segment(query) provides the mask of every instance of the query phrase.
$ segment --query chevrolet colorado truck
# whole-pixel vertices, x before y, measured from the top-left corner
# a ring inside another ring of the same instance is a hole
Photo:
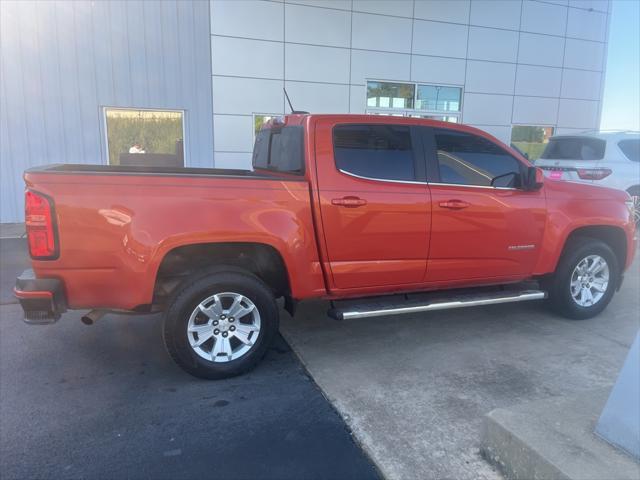
[[[33,269],[18,277],[15,289],[29,323],[53,323],[68,309],[92,310],[81,318],[89,325],[106,312],[133,313],[164,312],[163,335],[167,350],[180,367],[196,377],[216,379],[244,373],[258,363],[279,328],[278,298],[293,316],[297,301],[315,298],[331,300],[329,316],[341,320],[469,306],[544,299],[563,316],[581,320],[599,314],[611,300],[633,258],[636,239],[629,194],[597,186],[557,181],[547,178],[518,153],[481,130],[466,126],[424,119],[380,116],[291,114],[268,122],[256,136],[252,171],[184,168],[147,168],[125,166],[53,165],[26,170],[26,228]]]

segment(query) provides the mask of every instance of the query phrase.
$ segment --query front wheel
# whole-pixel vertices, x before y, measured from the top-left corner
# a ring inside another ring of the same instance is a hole
[[[619,268],[616,256],[607,244],[599,240],[585,237],[572,240],[567,246],[554,275],[547,283],[550,303],[556,311],[566,317],[573,319],[588,319],[602,312],[612,299],[619,277]]]
[[[174,296],[165,314],[163,334],[166,347],[170,355],[182,369],[194,376],[207,379],[220,379],[242,374],[253,368],[261,359],[278,329],[278,311],[273,294],[262,281],[248,272],[228,267],[232,270],[215,269],[196,276],[182,287]]]

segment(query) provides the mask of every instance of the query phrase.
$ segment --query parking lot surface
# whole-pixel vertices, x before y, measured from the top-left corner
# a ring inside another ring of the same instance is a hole
[[[498,407],[507,407],[534,400],[585,392],[614,383],[640,325],[640,271],[637,257],[621,290],[601,316],[585,321],[567,320],[549,312],[542,302],[498,305],[392,317],[384,317],[337,322],[326,318],[327,303],[319,302],[302,305],[295,319],[285,316],[281,330],[314,379],[350,426],[355,435],[387,479],[422,478],[491,479],[501,476],[479,456],[480,429],[483,415]]]
[[[1,479],[94,478],[214,478],[334,479],[339,478],[378,479],[378,473],[352,439],[343,422],[302,368],[284,341],[279,339],[256,370],[239,378],[216,382],[197,380],[178,370],[163,349],[158,316],[107,316],[90,328],[80,323],[80,313],[67,314],[56,325],[28,326],[21,321],[21,310],[10,293],[16,274],[28,266],[23,240],[1,240],[0,249],[2,264],[0,271],[0,471]]]

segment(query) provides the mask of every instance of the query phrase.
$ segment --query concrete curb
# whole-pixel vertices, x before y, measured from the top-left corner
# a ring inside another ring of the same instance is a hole
[[[604,388],[569,397],[557,397],[529,403],[508,409],[496,409],[485,416],[481,439],[481,450],[486,459],[500,469],[507,478],[532,480],[543,479],[582,480],[622,479],[637,480],[640,476],[640,466],[633,459],[597,437],[593,432],[597,420],[608,397],[610,388]]]

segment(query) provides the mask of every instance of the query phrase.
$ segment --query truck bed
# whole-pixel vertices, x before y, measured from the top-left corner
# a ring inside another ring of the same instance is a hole
[[[151,303],[153,299],[156,275],[165,256],[176,248],[199,244],[239,242],[269,246],[279,252],[296,277],[291,286],[298,297],[319,296],[324,292],[313,226],[309,185],[304,176],[252,171],[192,168],[85,165],[50,165],[29,169],[25,174],[26,187],[49,197],[54,205],[59,241],[59,257],[53,260],[33,261],[33,267],[38,278],[58,278],[63,280],[70,308],[100,308],[120,310],[132,310]]]

